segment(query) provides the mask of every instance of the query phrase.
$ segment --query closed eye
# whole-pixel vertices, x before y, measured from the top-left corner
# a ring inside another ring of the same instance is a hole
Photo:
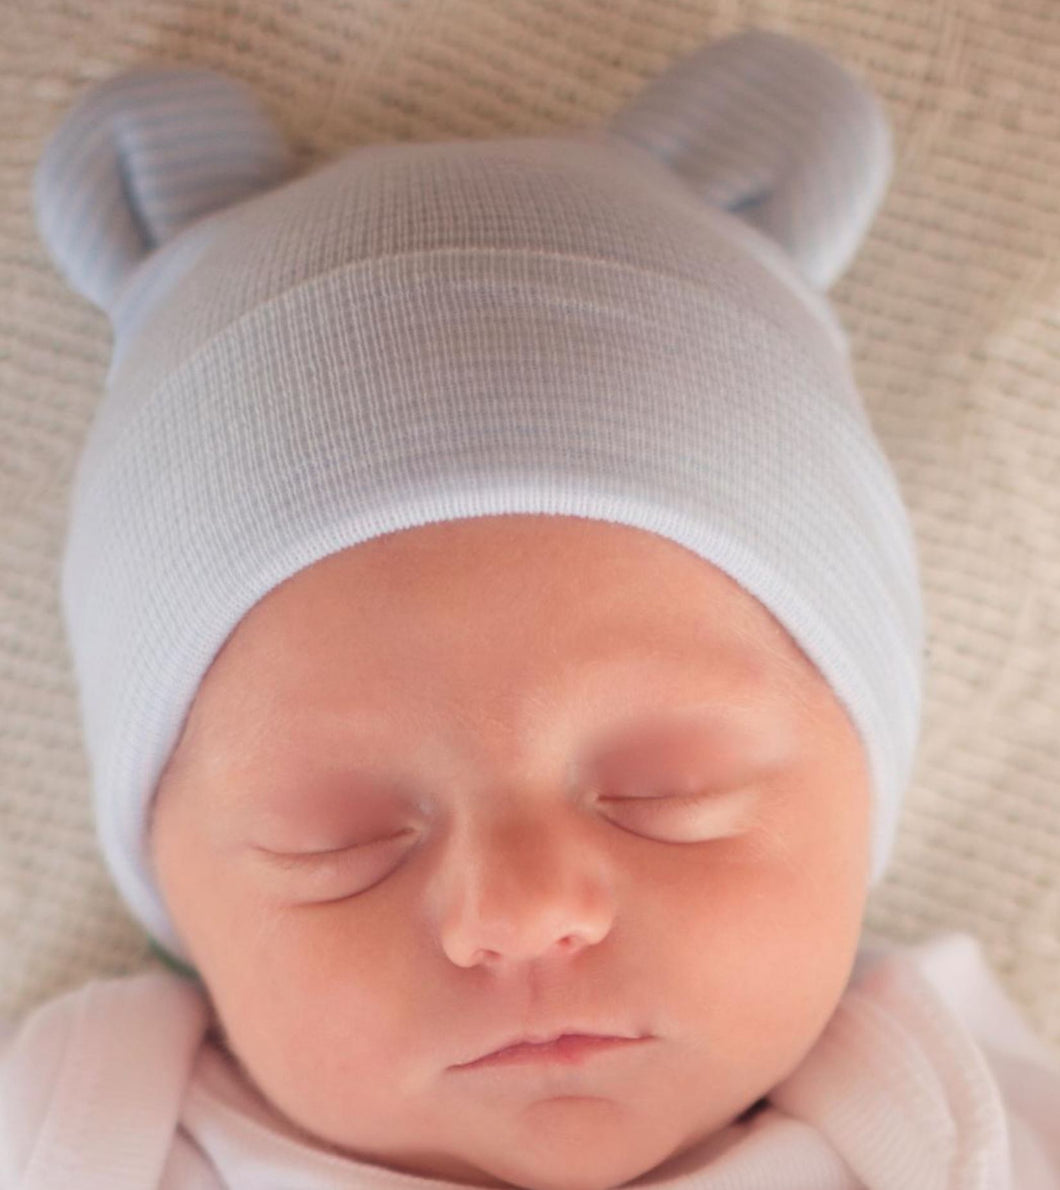
[[[259,846],[253,849],[262,854],[279,867],[287,869],[302,867],[311,863],[325,862],[329,859],[343,856],[352,851],[363,850],[395,841],[414,832],[409,828],[382,839],[371,840],[363,844],[350,844],[335,848],[315,851],[295,852],[279,852]]]
[[[635,834],[645,833],[662,842],[681,843],[702,843],[727,838],[741,833],[753,822],[750,813],[760,791],[750,787],[721,791],[709,789],[687,794],[598,797],[598,802],[614,807],[615,823],[621,830],[632,829]],[[327,880],[330,874],[346,879],[351,861],[377,864],[384,860],[388,871],[392,862],[387,851],[376,850],[387,844],[396,843],[418,832],[413,828],[406,828],[388,837],[324,850],[300,852],[278,852],[262,847],[254,847],[274,867],[287,871],[304,872],[315,881]],[[632,817],[632,828],[622,825]]]
[[[669,793],[622,796],[603,796],[597,799],[600,803],[640,806],[644,805],[674,807],[714,805],[730,805],[735,801],[745,801],[753,791],[748,788],[740,788],[712,789],[708,788],[685,794]]]
[[[658,802],[669,804],[700,803],[706,798],[723,796],[717,791],[704,790],[688,794],[656,794],[615,797],[600,797],[599,801],[607,803],[654,803]]]
[[[633,817],[635,823],[644,823],[651,834],[671,842],[696,842],[728,837],[741,832],[751,825],[753,808],[758,800],[759,791],[753,788],[738,788],[722,792],[710,790],[690,794],[637,797],[603,797],[599,801],[617,806],[622,818]]]

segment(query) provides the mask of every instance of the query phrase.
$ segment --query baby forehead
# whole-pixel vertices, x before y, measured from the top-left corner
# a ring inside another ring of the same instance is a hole
[[[406,651],[398,662],[382,647],[351,671],[338,650],[288,656],[267,673],[239,672],[227,698],[213,699],[213,727],[232,727],[228,738],[259,758],[272,750],[335,753],[353,742],[359,755],[438,747],[515,760],[517,755],[540,757],[552,747],[562,752],[592,746],[608,747],[703,737],[737,744],[790,735],[799,721],[798,707],[814,700],[783,670],[771,674],[744,654],[648,646],[644,640],[625,638],[564,658],[524,658],[533,646],[482,647],[462,652],[455,646],[436,648],[429,658],[418,659]]]
[[[347,734],[358,720],[388,735],[424,730],[429,725],[532,734],[557,719],[579,715],[582,703],[672,707],[677,701],[714,700],[728,707],[805,700],[807,684],[825,685],[797,644],[767,609],[722,570],[669,539],[623,525],[561,516],[503,515],[429,524],[370,540],[319,559],[268,593],[238,624],[201,682],[192,714],[208,726],[264,742],[279,724],[310,737],[333,729]]]
[[[224,685],[241,688],[249,701],[278,700],[311,708],[344,691],[352,702],[377,702],[399,692],[402,700],[437,701],[466,689],[491,702],[499,712],[510,698],[543,706],[617,686],[640,687],[657,694],[684,689],[747,696],[786,684],[802,685],[817,672],[780,626],[770,619],[750,622],[743,612],[726,604],[704,617],[681,615],[673,602],[648,605],[637,599],[611,601],[606,614],[596,617],[559,598],[542,599],[530,610],[518,606],[532,597],[489,589],[479,592],[473,601],[382,601],[370,609],[321,608],[318,598],[296,594],[279,615],[262,617],[232,648],[222,667]]]
[[[588,638],[597,652],[611,654],[628,642],[656,640],[660,652],[672,641],[750,657],[761,649],[794,657],[802,654],[791,635],[760,600],[713,562],[667,537],[628,525],[564,515],[504,514],[431,523],[376,537],[318,559],[271,590],[243,619],[233,636],[267,635],[273,640],[285,629],[306,643],[339,625],[354,633],[359,627],[369,645],[384,628],[426,626],[443,643],[442,633],[483,640],[492,628],[508,637],[521,628],[542,649],[572,649]],[[415,642],[421,649],[428,642],[420,635]]]

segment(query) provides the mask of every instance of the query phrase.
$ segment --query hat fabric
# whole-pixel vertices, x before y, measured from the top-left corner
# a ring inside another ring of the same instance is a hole
[[[206,69],[146,66],[93,87],[59,124],[36,169],[34,200],[40,234],[69,284],[108,313],[115,337],[111,369],[73,479],[61,603],[77,681],[101,850],[122,897],[149,933],[176,958],[189,959],[156,886],[145,833],[152,796],[210,662],[246,612],[281,581],[323,557],[379,535],[431,522],[500,513],[552,513],[615,522],[666,536],[725,571],[778,618],[830,685],[862,738],[873,784],[872,881],[884,873],[920,729],[923,615],[914,538],[898,485],[856,391],[845,335],[824,293],[851,261],[884,195],[892,166],[889,128],[877,99],[848,71],[815,47],[781,34],[754,29],[705,46],[674,64],[604,124],[550,136],[363,146],[298,177],[289,150],[243,83]]]

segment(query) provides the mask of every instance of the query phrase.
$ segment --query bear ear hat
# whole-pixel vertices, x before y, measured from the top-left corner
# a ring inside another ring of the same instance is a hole
[[[38,230],[56,266],[75,291],[109,312],[119,290],[147,256],[190,224],[219,209],[239,203],[290,178],[295,170],[294,154],[246,83],[207,68],[149,66],[126,72],[90,88],[66,115],[45,147],[34,174],[33,198]]]
[[[886,192],[893,166],[891,131],[884,109],[872,91],[851,72],[817,47],[780,33],[755,28],[717,40],[676,61],[607,122],[606,128],[648,151],[678,174],[706,203],[728,210],[768,237],[784,251],[804,280],[818,291],[826,291],[850,264]]]
[[[753,29],[718,40],[675,62],[604,124],[606,130],[655,155],[707,202],[733,213],[779,246],[812,288],[825,291],[850,263],[886,191],[892,167],[890,130],[882,107],[868,88],[824,52],[784,34]],[[45,147],[34,176],[34,204],[39,232],[57,267],[76,291],[108,312],[133,271],[153,251],[196,220],[286,182],[296,170],[290,147],[244,82],[207,68],[148,66],[119,75],[90,89],[65,117]]]

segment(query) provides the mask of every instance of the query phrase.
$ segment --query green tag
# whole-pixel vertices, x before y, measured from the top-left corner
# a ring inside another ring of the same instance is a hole
[[[178,974],[201,984],[201,978],[195,969],[185,964],[164,950],[154,939],[150,938],[150,949],[165,965]]]

